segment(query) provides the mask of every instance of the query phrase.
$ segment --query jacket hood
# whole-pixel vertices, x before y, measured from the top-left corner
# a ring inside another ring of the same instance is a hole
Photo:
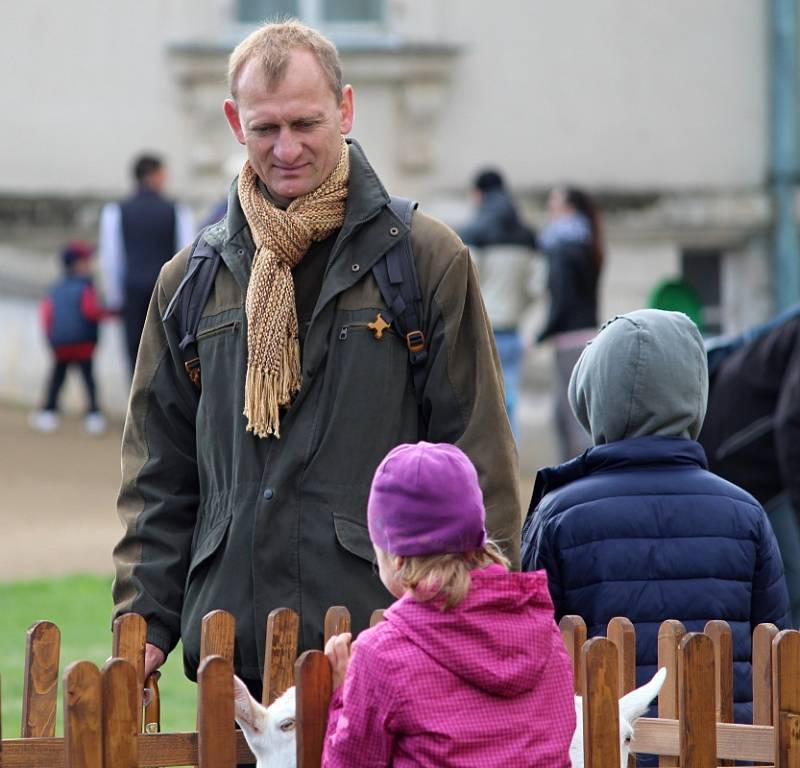
[[[509,573],[503,566],[493,565],[471,572],[471,585],[467,597],[450,611],[440,611],[441,601],[419,602],[409,595],[404,596],[386,612],[386,619],[402,634],[435,661],[469,685],[495,696],[511,698],[529,691],[536,685],[550,659],[554,642],[562,642],[554,623],[554,609],[548,590],[546,572]]]
[[[697,438],[705,415],[708,391],[707,361],[703,340],[695,324],[683,313],[646,309],[618,316],[607,322],[584,350],[571,375],[568,392],[570,405],[578,420],[590,434],[595,446],[646,435]]]

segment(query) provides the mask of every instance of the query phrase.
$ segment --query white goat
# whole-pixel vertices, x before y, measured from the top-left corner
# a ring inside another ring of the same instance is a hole
[[[269,707],[265,708],[251,696],[243,682],[235,677],[235,716],[257,761],[257,768],[296,768],[295,712],[295,687],[290,688]],[[653,699],[658,695],[666,677],[666,668],[661,668],[648,683],[622,697],[619,702],[619,713],[621,768],[627,768],[630,740],[633,733],[633,721],[644,713]],[[584,768],[582,697],[575,696],[576,728],[569,751],[573,768]]]
[[[291,687],[266,709],[252,697],[245,685],[238,677],[234,677],[235,718],[241,727],[247,742],[257,761],[257,768],[296,768],[295,714],[296,710],[295,688]]]
[[[649,682],[623,696],[619,701],[619,716],[621,768],[627,768],[630,742],[633,732],[633,722],[646,711],[651,701],[658,695],[666,677],[667,672],[666,668],[660,668]],[[575,696],[576,728],[571,743],[569,752],[573,768],[584,768],[584,749],[582,697]]]

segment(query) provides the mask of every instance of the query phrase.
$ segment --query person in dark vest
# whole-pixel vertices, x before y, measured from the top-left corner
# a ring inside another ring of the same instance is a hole
[[[91,258],[93,250],[89,243],[75,241],[68,244],[62,252],[65,273],[50,289],[40,306],[42,322],[53,356],[53,364],[43,408],[30,416],[30,427],[43,432],[53,432],[59,425],[58,400],[69,366],[76,366],[80,372],[85,385],[89,409],[84,419],[84,428],[87,433],[95,435],[102,434],[106,427],[105,419],[99,409],[93,371],[93,357],[98,337],[98,324],[107,315],[100,305],[91,274]]]
[[[137,187],[133,195],[121,202],[106,205],[101,214],[99,252],[102,270],[106,303],[112,309],[120,312],[123,320],[131,373],[134,369],[141,335],[153,289],[162,265],[194,238],[194,227],[191,214],[187,208],[166,198],[163,193],[167,178],[166,169],[161,159],[154,155],[141,155],[134,161],[133,172]]]

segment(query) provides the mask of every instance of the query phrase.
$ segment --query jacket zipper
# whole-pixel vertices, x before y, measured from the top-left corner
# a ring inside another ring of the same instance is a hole
[[[229,331],[234,331],[240,326],[240,321],[234,320],[219,326],[216,326],[212,328],[206,329],[196,335],[196,342],[208,337]]]
[[[354,322],[349,324],[341,326],[339,331],[338,338],[341,341],[347,341],[349,333],[350,329],[357,330],[373,330],[368,328],[368,322]],[[383,333],[397,336],[395,331],[390,327],[384,329]]]

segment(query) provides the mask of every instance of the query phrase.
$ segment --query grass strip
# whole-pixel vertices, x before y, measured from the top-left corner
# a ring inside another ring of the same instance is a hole
[[[101,667],[110,655],[112,644],[110,618],[112,609],[111,594],[111,577],[88,575],[71,575],[67,577],[0,583],[0,679],[2,683],[2,733],[5,738],[19,737],[20,733],[26,634],[28,628],[38,620],[53,621],[61,631],[60,676],[57,715],[57,735],[63,735],[63,671],[73,661],[88,660]],[[169,657],[164,667],[159,685],[161,697],[162,731],[194,730],[196,714],[196,686],[183,676],[180,645]]]

